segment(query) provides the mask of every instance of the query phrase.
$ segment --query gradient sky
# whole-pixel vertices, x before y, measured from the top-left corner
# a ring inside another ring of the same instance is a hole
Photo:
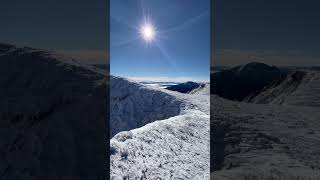
[[[162,77],[179,78],[184,77],[193,80],[204,80],[209,79],[210,53],[210,0],[111,0],[110,35],[110,64],[111,74],[129,77]],[[139,28],[143,21],[144,14],[150,16],[154,25],[157,30],[156,41],[146,45],[143,39],[139,37]]]
[[[29,46],[33,47],[59,51],[76,57],[85,62],[92,63],[107,63],[107,53],[109,37],[108,30],[109,4],[107,0],[28,0],[24,1],[18,0],[5,0],[1,1],[0,12],[0,20],[1,24],[0,33],[0,42],[15,44],[21,46]]]
[[[320,13],[319,9],[320,5],[320,1],[316,0],[308,0],[306,1],[296,0],[214,0],[212,6],[212,20],[214,51],[215,52],[213,65],[234,65],[241,64],[252,61],[258,61],[278,65],[290,65],[305,66],[320,65],[320,53],[319,49],[320,35]]]

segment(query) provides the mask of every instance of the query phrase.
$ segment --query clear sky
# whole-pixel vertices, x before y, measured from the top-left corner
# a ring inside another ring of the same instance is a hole
[[[184,78],[192,80],[209,80],[210,62],[210,0],[115,0],[111,0],[110,35],[110,64],[111,74],[129,77],[141,77]],[[140,33],[144,23],[144,18],[149,19],[155,32],[152,41],[147,42]]]
[[[258,61],[270,64],[281,65],[309,66],[320,65],[320,25],[319,21],[320,17],[320,1],[316,0],[309,0],[305,1],[297,0],[214,0],[212,6],[212,24],[214,51],[213,65],[234,65],[246,63],[252,61]]]
[[[71,55],[84,62],[89,63],[107,63],[109,35],[108,19],[109,15],[109,4],[107,0],[3,0],[0,6],[0,20],[1,24],[0,33],[0,43],[9,43],[21,46],[28,46],[58,51]]]

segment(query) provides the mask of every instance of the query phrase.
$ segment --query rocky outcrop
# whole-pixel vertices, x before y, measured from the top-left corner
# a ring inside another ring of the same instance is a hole
[[[107,144],[105,140],[108,127],[107,119],[109,107],[107,101],[108,97],[107,78],[106,74],[94,68],[46,51],[30,48],[20,48],[6,44],[0,44],[0,99],[0,133],[0,179],[56,180],[65,179],[103,179],[106,175],[105,165]]]

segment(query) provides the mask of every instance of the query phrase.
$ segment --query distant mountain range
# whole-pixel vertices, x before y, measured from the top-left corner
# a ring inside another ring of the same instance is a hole
[[[199,83],[188,81],[190,82],[181,83],[176,85],[172,85],[165,88],[166,89],[174,91],[177,91],[181,93],[188,93],[198,88],[203,87],[204,87],[205,84],[203,83]]]

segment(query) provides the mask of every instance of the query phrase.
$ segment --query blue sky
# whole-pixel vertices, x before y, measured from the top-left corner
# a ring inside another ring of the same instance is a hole
[[[111,74],[129,77],[160,77],[179,78],[183,77],[192,80],[205,80],[209,79],[210,55],[210,0],[204,0],[199,1],[195,0],[111,0],[110,35],[110,64]],[[152,23],[156,31],[155,40],[147,44],[142,37],[139,37],[139,29],[143,23],[144,17],[150,17]]]

